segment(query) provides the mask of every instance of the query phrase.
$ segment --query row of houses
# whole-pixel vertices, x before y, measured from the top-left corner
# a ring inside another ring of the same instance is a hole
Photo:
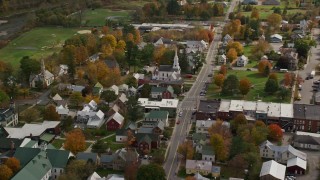
[[[233,100],[200,100],[197,107],[196,118],[198,120],[208,120],[209,118],[213,120],[217,118],[224,120],[230,120],[236,117],[240,113],[244,114],[249,121],[261,120],[268,124],[275,123],[280,125],[283,129],[290,130],[296,130],[314,132],[318,132],[320,129],[320,105],[300,104],[294,104],[278,103],[255,101]]]

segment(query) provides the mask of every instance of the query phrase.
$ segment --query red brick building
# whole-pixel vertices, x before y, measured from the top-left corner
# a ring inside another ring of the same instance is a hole
[[[120,113],[116,112],[116,113],[109,117],[109,118],[106,123],[106,129],[109,131],[114,131],[121,128],[123,126],[124,122],[124,118]]]
[[[294,130],[305,131],[316,133],[320,131],[320,105],[294,104],[294,109],[293,128]]]

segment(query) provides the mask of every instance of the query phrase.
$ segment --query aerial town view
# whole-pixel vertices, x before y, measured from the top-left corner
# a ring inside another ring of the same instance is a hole
[[[0,180],[320,180],[320,44],[320,0],[21,0],[0,0]]]

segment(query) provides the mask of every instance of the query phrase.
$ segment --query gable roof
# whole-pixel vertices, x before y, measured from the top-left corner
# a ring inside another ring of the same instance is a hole
[[[122,124],[124,120],[124,118],[120,113],[116,112],[114,114],[108,118],[107,122],[108,122],[112,119],[114,119],[118,124]]]
[[[104,61],[105,63],[108,67],[108,68],[112,69],[120,67],[119,66],[118,62],[115,60],[106,60]]]
[[[215,153],[212,146],[205,145],[203,146],[202,147],[202,155],[212,155],[210,156],[215,155]]]
[[[58,94],[54,94],[56,95],[51,98],[55,101],[59,101],[63,100],[61,96],[57,93]]]
[[[265,0],[265,1],[261,3],[264,5],[280,5],[280,2],[277,0]]]
[[[154,87],[154,85],[151,89],[151,93],[161,93],[165,91],[166,91],[167,88],[163,87]]]
[[[24,179],[33,180],[37,180],[41,179],[52,169],[52,165],[47,157],[46,152],[44,151],[40,151],[37,155],[32,158],[26,165],[26,166],[21,169],[12,179],[13,180],[26,180]],[[30,148],[28,149],[32,149],[34,148]]]
[[[76,157],[77,160],[83,160],[88,161],[90,159],[94,162],[98,161],[97,160],[98,154],[96,153],[80,152],[79,152]]]
[[[11,149],[12,142],[14,144],[14,148],[16,148],[20,146],[24,140],[23,139],[11,138],[0,137],[0,150],[3,149]]]
[[[134,149],[130,149],[122,148],[123,149],[119,149],[115,152],[115,156],[118,157],[119,157],[126,162],[132,162],[137,161],[139,155],[136,150],[134,147]]]
[[[171,65],[160,65],[159,67],[159,71],[172,72],[174,71],[173,66]]]
[[[276,38],[282,40],[282,36],[278,34],[274,34],[269,37],[271,38]]]
[[[298,157],[294,158],[292,158],[287,161],[287,167],[297,166],[305,170],[306,170],[307,166],[307,162],[304,160]]]
[[[127,102],[128,100],[127,96],[123,93],[122,93],[119,98],[119,100],[123,103]]]
[[[65,150],[49,149],[46,149],[46,152],[52,166],[56,168],[65,168],[67,165],[68,161],[71,156],[75,156],[69,151]]]
[[[146,113],[146,118],[155,119],[167,119],[168,117],[168,113],[169,115],[168,111],[163,111],[154,110],[150,111],[147,115]]]
[[[280,164],[273,160],[269,160],[271,161],[264,162],[261,169],[260,176],[261,177],[266,175],[270,175],[277,179],[284,180],[286,170],[286,166]]]

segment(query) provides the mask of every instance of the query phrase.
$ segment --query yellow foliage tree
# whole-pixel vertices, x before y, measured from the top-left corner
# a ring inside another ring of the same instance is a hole
[[[232,48],[234,48],[236,51],[238,56],[239,55],[243,54],[243,47],[241,43],[237,41],[233,41],[233,42],[228,43],[227,47],[227,51]]]
[[[10,168],[13,172],[17,172],[20,168],[20,161],[14,157],[10,157],[12,158],[8,158],[5,162],[5,165]]]
[[[178,146],[178,148],[177,152],[182,155],[185,159],[191,159],[193,158],[194,150],[191,142],[187,141],[184,142]]]

